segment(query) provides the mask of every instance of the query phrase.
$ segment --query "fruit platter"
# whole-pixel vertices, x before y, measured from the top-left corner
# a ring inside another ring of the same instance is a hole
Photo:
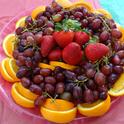
[[[8,94],[11,98],[11,101],[20,109],[25,108],[24,110],[33,115],[35,115],[51,123],[69,123],[76,119],[82,118],[91,118],[103,116],[108,112],[113,102],[117,100],[119,97],[124,95],[124,28],[114,21],[110,13],[103,9],[94,9],[91,4],[82,0],[73,3],[68,0],[54,0],[47,6],[39,6],[32,11],[27,12],[25,16],[20,16],[13,26],[10,24],[11,31],[7,35],[1,34],[3,35],[0,54],[0,72],[1,76],[0,79],[8,90]],[[6,26],[6,32],[8,30]]]

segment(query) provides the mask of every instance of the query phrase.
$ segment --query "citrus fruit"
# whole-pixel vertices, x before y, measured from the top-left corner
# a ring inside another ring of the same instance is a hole
[[[78,110],[80,114],[90,117],[95,117],[100,116],[106,113],[110,107],[111,102],[110,97],[108,94],[108,98],[107,96],[106,100],[103,101],[99,100],[91,104],[86,103],[82,104],[79,104],[78,106]]]
[[[3,49],[5,53],[8,57],[12,57],[13,49],[14,51],[14,46],[15,42],[14,42],[16,38],[15,34],[10,34],[8,35],[4,38],[3,42],[2,46],[3,44]]]
[[[45,108],[57,111],[63,111],[68,110],[74,108],[74,104],[65,100],[59,99],[51,100],[53,99],[47,99],[44,105]]]
[[[101,9],[97,9],[93,12],[98,13],[100,13],[104,15],[106,17],[110,19],[112,18],[112,16],[107,10]]]
[[[40,110],[43,117],[47,120],[57,123],[67,123],[73,120],[76,116],[77,109],[78,108],[74,107],[73,103],[68,102],[68,101],[57,99],[54,101],[50,101],[52,100],[48,99],[45,104],[46,105],[42,106]]]
[[[40,6],[36,8],[32,11],[31,15],[33,19],[34,18],[35,19],[39,13],[43,12],[44,10],[45,12],[45,6]]]
[[[68,0],[54,0],[64,8],[68,8],[72,3]]]
[[[27,16],[23,17],[16,22],[16,28],[20,27],[24,27],[25,25],[25,21],[26,17]]]
[[[117,81],[115,83],[112,88],[108,91],[109,95],[114,96],[120,96],[124,95],[124,73],[122,74],[121,75]]]
[[[23,96],[28,99],[32,100],[33,102],[37,97],[39,95],[37,95],[33,93],[29,90],[23,87],[21,83],[18,83],[18,92]]]
[[[79,0],[81,1],[75,2],[67,8],[72,9],[79,7],[84,7],[89,11],[91,12],[95,10],[93,8],[91,4],[91,3],[83,1]]]
[[[118,30],[122,32],[122,36],[120,40],[120,41],[124,42],[124,27],[120,26],[122,25],[117,24],[117,26]]]
[[[55,67],[58,66],[64,68],[64,69],[73,70],[78,67],[76,66],[70,65],[62,62],[54,61],[50,61],[50,65]]]
[[[14,82],[14,80],[9,74],[7,71],[6,65],[8,64],[9,58],[4,58],[6,59],[3,59],[0,65],[0,71],[2,76],[6,81],[10,82]]]
[[[34,106],[34,101],[26,98],[19,93],[18,88],[19,83],[15,83],[12,85],[11,94],[13,99],[18,105],[28,108],[33,108]]]
[[[55,67],[51,65],[43,63],[40,63],[39,66],[41,68],[47,68],[53,70],[55,69]]]
[[[14,80],[14,81],[18,81],[21,80],[16,77],[16,73],[18,69],[18,68],[14,59],[12,58],[8,58],[7,60],[6,69],[8,73]]]

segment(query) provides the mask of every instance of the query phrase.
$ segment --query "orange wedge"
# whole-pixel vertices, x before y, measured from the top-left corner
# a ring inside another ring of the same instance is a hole
[[[111,104],[111,100],[109,94],[107,98],[106,99],[106,100],[103,101],[99,100],[91,104],[86,103],[82,104],[80,104],[78,105],[78,109],[79,113],[85,116],[91,117],[95,117],[104,115],[109,109]]]
[[[8,63],[9,59],[10,58],[7,58],[3,59],[0,65],[0,71],[2,76],[6,81],[10,82],[14,82],[15,80],[11,77],[7,71],[7,68],[6,67]]]
[[[38,95],[37,95],[33,93],[29,90],[23,87],[21,83],[18,83],[18,91],[21,95],[30,100],[34,101],[36,99]]]
[[[121,75],[119,78],[115,83],[112,88],[108,91],[109,95],[117,97],[117,96],[121,96],[124,95],[124,73],[122,74]]]
[[[14,51],[14,46],[15,42],[14,42],[16,38],[15,34],[10,34],[8,35],[4,38],[3,42],[2,46],[3,44],[3,48],[5,53],[8,57],[12,57],[13,49]]]
[[[45,6],[40,6],[36,8],[32,11],[31,15],[33,19],[35,19],[39,13],[46,11],[45,10]]]
[[[16,28],[20,27],[24,27],[25,25],[25,21],[26,17],[27,16],[23,17],[16,22]]]
[[[16,75],[18,69],[18,65],[17,67],[15,60],[12,58],[8,58],[7,64],[6,65],[6,69],[8,73],[14,80],[14,81],[18,81],[21,80],[17,78]]]
[[[93,6],[92,7],[91,3],[83,1],[79,0],[81,1],[75,2],[67,8],[72,9],[79,7],[85,7],[87,10],[91,12],[94,11]]]
[[[53,70],[55,69],[55,67],[51,65],[43,63],[40,63],[39,66],[41,68],[47,68]]]
[[[120,26],[122,25],[117,24],[117,26],[118,30],[122,32],[122,38],[121,36],[120,41],[124,42],[124,27]]]
[[[95,12],[93,13],[102,14],[107,18],[111,19],[112,17],[112,16],[107,10],[101,9],[97,9],[93,11]]]
[[[64,69],[73,70],[78,67],[76,66],[70,65],[62,62],[54,61],[50,61],[50,65],[55,67],[58,66],[64,68]]]
[[[64,109],[64,111],[67,110],[74,108],[74,104],[71,102],[64,100],[60,99],[56,99],[55,101],[51,99],[47,99],[44,105],[44,107],[48,109],[54,110],[57,111],[55,110],[59,111],[63,111]]]
[[[20,83],[16,83],[14,84],[13,85],[11,90],[11,94],[14,101],[19,105],[23,107],[30,108],[34,108],[34,101],[26,98],[19,93],[18,88],[18,84]]]
[[[73,103],[68,102],[68,101],[57,99],[53,101],[52,101],[49,99],[48,99],[45,104],[46,105],[42,106],[40,110],[43,117],[47,120],[57,123],[67,123],[73,120],[76,116],[77,109],[78,108],[74,107]]]
[[[68,0],[55,0],[56,2],[64,8],[67,8],[73,4]]]

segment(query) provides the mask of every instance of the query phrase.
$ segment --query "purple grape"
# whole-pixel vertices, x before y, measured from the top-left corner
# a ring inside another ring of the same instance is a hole
[[[111,33],[114,38],[120,39],[122,37],[122,33],[118,30],[116,29],[112,29]]]
[[[94,69],[90,68],[91,69],[87,69],[86,72],[86,76],[89,78],[93,78],[95,75],[96,71]]]
[[[24,51],[24,56],[28,57],[32,57],[34,54],[34,52],[32,48],[29,48]]]
[[[56,80],[59,82],[64,81],[64,77],[65,78],[63,73],[60,73],[56,74]]]
[[[38,84],[42,83],[44,79],[43,76],[39,75],[35,75],[33,78],[33,82],[36,84]]]
[[[16,48],[13,52],[13,56],[16,60],[18,58],[19,52]]]
[[[40,74],[40,69],[41,68],[37,67],[33,69],[33,74],[35,75]]]
[[[64,91],[65,87],[63,82],[60,82],[56,84],[56,86],[55,93],[60,94],[62,94]]]
[[[30,68],[32,67],[33,63],[31,58],[29,57],[27,57],[25,61],[25,65]]]
[[[92,90],[96,89],[96,86],[93,80],[89,79],[91,80],[88,80],[86,84],[88,88]]]
[[[95,78],[94,79],[96,83],[100,86],[105,84],[106,78],[104,74],[100,72],[98,72],[95,74]]]
[[[114,72],[118,74],[121,74],[123,71],[123,67],[118,65],[117,65],[113,67]]]
[[[33,58],[36,62],[40,62],[42,59],[41,53],[39,51],[35,51]]]
[[[29,88],[29,87],[31,84],[30,80],[28,78],[24,77],[22,78],[21,79],[21,83],[25,88]]]
[[[37,23],[37,27],[42,27],[44,25],[44,21],[42,19],[38,19],[36,23]]]
[[[122,58],[120,59],[124,58],[124,50],[121,50],[116,53],[119,57],[120,58]]]
[[[51,69],[43,68],[40,70],[40,73],[41,75],[47,77],[45,76],[49,76],[52,72],[52,70]]]
[[[94,19],[92,23],[92,28],[95,30],[99,29],[101,27],[102,21],[99,19]]]
[[[51,76],[47,76],[46,78],[45,76],[45,82],[53,85],[54,84],[56,83],[56,79],[55,78]]]
[[[50,27],[46,28],[45,27],[44,34],[47,35],[51,35],[54,31],[54,29]]]
[[[100,34],[100,40],[104,42],[108,40],[109,38],[109,34],[106,30],[104,31]]]
[[[67,83],[65,86],[65,91],[70,92],[72,92],[74,87],[74,83]]]
[[[104,75],[108,75],[112,73],[112,67],[109,65],[105,65],[101,67],[101,71]]]
[[[33,20],[31,16],[28,16],[27,18],[26,16],[25,23],[28,27],[29,26],[32,24],[33,24]]]
[[[99,98],[103,100],[105,100],[107,97],[107,92],[102,92],[99,94]]]
[[[42,36],[43,32],[41,31],[36,34],[35,35],[35,39],[37,44],[40,44],[42,39]]]
[[[32,84],[29,89],[30,89],[30,91],[38,95],[41,95],[42,94],[42,90],[41,89],[38,85],[34,84]]]
[[[80,12],[75,12],[74,15],[75,18],[82,18],[83,16],[84,15]]]
[[[16,74],[17,77],[20,78],[24,77],[27,73],[28,72],[27,68],[23,67],[20,67]]]
[[[86,28],[88,25],[88,20],[87,19],[83,19],[81,22],[81,24],[82,28]]]
[[[47,27],[55,28],[54,27],[54,23],[50,21],[47,22]]]
[[[112,59],[112,63],[116,65],[119,65],[121,61],[118,55],[115,55]]]
[[[76,74],[68,70],[64,71],[64,74],[67,79],[74,80],[76,79]]]
[[[108,81],[107,79],[108,83],[114,84],[118,78],[118,75],[113,73],[109,76],[108,77]]]
[[[99,99],[99,92],[95,90],[93,92],[94,99],[95,101]]]
[[[15,32],[16,32],[17,35],[21,35],[24,29],[22,28],[24,27],[18,27]]]
[[[100,92],[107,92],[108,91],[106,86],[104,85],[100,86],[98,88],[99,93]]]
[[[55,90],[54,86],[50,84],[46,84],[45,87],[45,91],[50,94],[53,95],[54,94],[54,90]]]

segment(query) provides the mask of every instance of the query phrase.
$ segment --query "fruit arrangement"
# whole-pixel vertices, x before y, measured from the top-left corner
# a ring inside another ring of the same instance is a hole
[[[92,6],[89,3],[80,1],[73,3],[67,0],[57,0],[52,2],[50,6],[41,6],[33,10],[30,16],[22,17],[16,24],[15,32],[6,36],[2,45],[4,51],[7,57],[3,59],[0,65],[0,71],[3,78],[7,81],[12,83],[11,94],[14,101],[21,106],[27,108],[32,108],[39,107],[41,114],[46,120],[57,123],[67,123],[73,120],[77,115],[91,117],[103,116],[109,109],[111,105],[111,96],[115,97],[124,95],[124,68],[123,70],[124,62],[124,28],[114,22],[110,13],[105,10],[101,9],[94,10]]]

